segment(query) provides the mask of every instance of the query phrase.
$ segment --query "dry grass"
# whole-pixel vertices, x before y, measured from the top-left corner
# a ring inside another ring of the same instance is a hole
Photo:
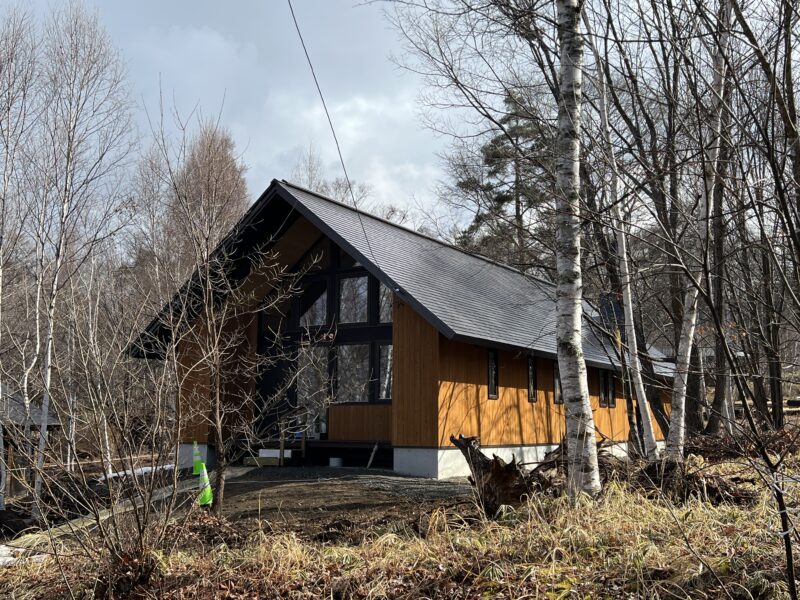
[[[62,560],[60,568],[52,557],[42,563],[17,566],[0,573],[0,598],[70,598],[67,581],[75,597],[215,598],[778,598],[785,594],[782,552],[775,511],[766,492],[753,506],[712,505],[698,500],[679,506],[640,495],[617,483],[610,483],[598,502],[582,501],[573,507],[565,498],[540,498],[494,522],[471,522],[441,509],[430,518],[427,531],[374,534],[367,531],[361,545],[308,542],[291,533],[275,533],[255,520],[224,527],[235,543],[226,543],[226,536],[188,536],[175,552],[154,551],[155,574],[147,585],[129,591],[117,581],[111,589],[96,582],[108,582],[112,570],[103,562],[90,562],[77,556]],[[209,520],[200,517],[203,532],[209,528]]]

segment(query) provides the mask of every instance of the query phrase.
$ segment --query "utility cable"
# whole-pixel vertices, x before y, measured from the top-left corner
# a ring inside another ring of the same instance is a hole
[[[340,162],[351,198],[358,217],[361,228],[364,235],[369,253],[375,265],[378,266],[378,262],[373,252],[356,199],[344,161],[339,141],[322,91],[311,59],[299,26],[293,7],[291,0],[287,0],[293,21],[317,90],[333,137]]]

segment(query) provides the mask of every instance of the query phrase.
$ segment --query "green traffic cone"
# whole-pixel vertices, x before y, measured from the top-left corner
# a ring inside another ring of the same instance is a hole
[[[213,502],[213,491],[212,491],[205,463],[200,462],[201,470],[199,483],[200,489],[197,499],[198,504],[201,506],[211,506]]]
[[[193,475],[200,475],[202,470],[203,463],[198,444],[195,440],[193,443]]]

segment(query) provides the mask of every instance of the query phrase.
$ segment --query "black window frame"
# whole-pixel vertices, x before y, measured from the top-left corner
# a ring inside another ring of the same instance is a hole
[[[563,405],[564,403],[563,393],[560,376],[560,371],[557,359],[554,363],[553,375],[554,373],[553,382],[553,405]]]
[[[536,403],[538,400],[538,382],[537,361],[535,355],[528,355],[527,360],[528,403]]]
[[[609,370],[601,370],[600,384],[599,405],[602,408],[616,408],[616,384],[614,372]]]
[[[499,353],[497,349],[491,348],[487,350],[487,394],[489,399],[499,399]],[[491,368],[494,363],[494,370]]]
[[[366,270],[357,267],[337,274],[335,278],[334,291],[335,296],[334,300],[335,304],[334,311],[337,326],[342,327],[349,327],[368,326],[374,324],[375,319],[373,315],[374,309],[373,304],[380,299],[375,297],[373,289],[373,283],[374,277],[369,274]],[[341,317],[342,309],[341,294],[343,282],[356,279],[366,279],[367,286],[366,309],[365,319],[360,321],[342,321]]]
[[[370,375],[367,404],[392,404],[392,398],[381,399],[378,373],[380,369],[380,347],[393,345],[393,321],[380,321],[380,281],[329,240],[329,266],[315,270],[301,278],[302,289],[326,281],[326,324],[306,327],[300,325],[300,308],[302,303],[300,296],[293,297],[288,321],[289,325],[285,331],[286,336],[296,344],[303,343],[321,344],[329,346],[329,374],[330,392],[334,397],[338,387],[338,346],[368,344]],[[339,323],[341,299],[340,298],[341,280],[359,277],[367,277],[367,321]],[[336,404],[365,404],[365,402],[336,402]],[[392,395],[394,391],[394,381],[392,381]]]
[[[375,375],[373,383],[374,389],[374,399],[371,399],[371,402],[377,404],[391,404],[394,391],[394,357],[393,340],[380,340],[373,342],[371,350],[371,358],[375,371]],[[380,361],[380,356],[381,348],[392,348],[391,379],[391,383],[389,387],[390,391],[390,395],[385,398],[381,397],[381,391],[382,373]]]

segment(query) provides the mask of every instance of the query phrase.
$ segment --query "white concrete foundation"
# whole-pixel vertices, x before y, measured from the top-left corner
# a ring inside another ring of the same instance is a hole
[[[469,468],[460,450],[456,448],[395,448],[393,452],[394,456],[394,470],[399,473],[423,477],[440,479],[452,477],[462,477],[470,474]],[[482,449],[489,456],[496,455],[508,462],[514,457],[520,462],[527,463],[529,468],[542,460],[546,453],[556,448],[556,444],[549,445],[488,447]]]
[[[178,468],[180,469],[193,468],[193,444],[180,443],[178,450]],[[201,458],[205,464],[209,467],[215,463],[215,459],[213,451],[210,450],[207,444],[198,444]]]
[[[454,477],[463,477],[470,474],[469,466],[458,448],[394,448],[394,471],[404,474],[439,479]],[[527,469],[533,468],[542,461],[547,453],[557,448],[558,444],[545,444],[547,445],[488,447],[481,448],[487,456],[497,455],[508,463],[514,457],[520,462],[525,463]],[[623,458],[627,457],[628,447],[627,442],[615,442],[608,448],[613,455]],[[658,442],[659,449],[663,450],[665,442]]]

